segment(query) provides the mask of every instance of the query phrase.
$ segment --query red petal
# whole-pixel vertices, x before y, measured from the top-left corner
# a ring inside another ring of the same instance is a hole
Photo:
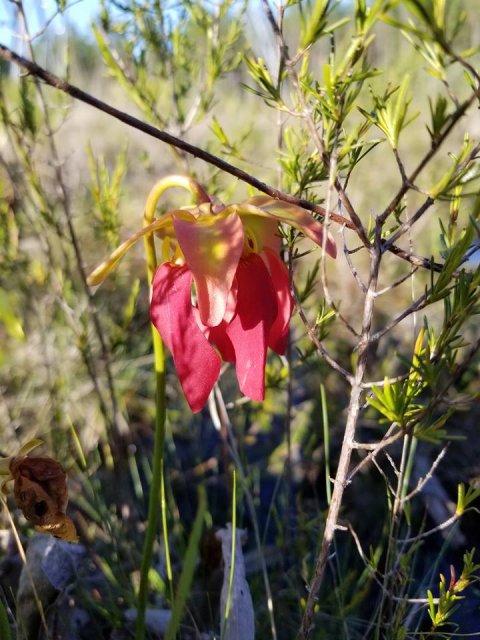
[[[223,320],[220,325],[208,329],[207,338],[213,343],[220,353],[223,361],[228,362],[235,362],[235,350],[231,340],[226,331],[228,324]]]
[[[268,346],[277,353],[283,355],[286,350],[289,324],[294,305],[290,290],[290,278],[288,270],[283,262],[278,255],[269,249],[265,249],[262,256],[268,267],[276,296],[278,309],[276,318],[270,330],[268,341]]]
[[[270,275],[265,265],[259,255],[252,253],[247,257],[240,260],[236,275],[238,287],[237,308],[237,313],[230,323],[225,327],[225,333],[231,341],[235,352],[235,363],[238,381],[241,391],[247,396],[254,400],[263,400],[265,391],[265,367],[268,337],[272,325],[277,314],[277,303]]]
[[[192,274],[186,266],[177,266],[166,263],[157,268],[152,285],[152,297],[150,310],[151,320],[172,354],[180,382],[188,403],[194,413],[200,411],[204,405],[219,375],[221,364],[220,359],[196,323],[191,300]]]
[[[210,327],[202,323],[199,311],[197,307],[193,307],[193,311],[195,318],[197,324],[209,342],[217,348],[223,361],[228,362],[235,362],[235,352],[230,339],[226,333],[227,321],[225,320],[215,327]],[[230,320],[235,314],[235,308],[234,311],[229,317]]]

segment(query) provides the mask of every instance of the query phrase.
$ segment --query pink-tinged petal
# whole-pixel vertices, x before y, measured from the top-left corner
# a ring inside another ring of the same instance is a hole
[[[198,306],[202,322],[209,326],[216,326],[221,322],[225,314],[228,297],[243,248],[244,238],[243,227],[240,219],[236,212],[222,213],[217,215],[205,214],[197,218],[187,213],[174,212],[173,216],[176,235],[187,264],[192,271],[196,288]]]
[[[237,206],[237,210],[242,217],[246,214],[269,217],[297,228],[321,247],[323,246],[323,240],[324,232],[322,224],[315,220],[312,215],[305,210],[289,203],[266,196],[256,196],[245,201]],[[329,233],[326,239],[326,252],[335,259],[337,251],[335,242]]]
[[[172,354],[180,382],[188,403],[194,413],[200,411],[206,402],[220,372],[221,363],[219,357],[208,341],[195,321],[194,311],[191,302],[192,274],[186,266],[178,266],[166,263],[157,268],[152,285],[152,297],[150,309],[151,320]]]
[[[235,354],[235,366],[240,389],[247,396],[254,400],[263,400],[265,391],[265,367],[268,338],[272,324],[277,314],[277,304],[270,274],[259,255],[252,253],[247,258],[242,258],[239,264],[236,275],[238,286],[237,313],[231,321],[225,328],[225,333],[231,341]]]
[[[272,350],[281,355],[285,354],[288,337],[288,328],[294,305],[290,290],[290,278],[288,270],[284,263],[277,254],[267,248],[262,254],[262,257],[266,263],[270,273],[272,282],[277,300],[277,315],[270,330],[268,341],[268,345]]]

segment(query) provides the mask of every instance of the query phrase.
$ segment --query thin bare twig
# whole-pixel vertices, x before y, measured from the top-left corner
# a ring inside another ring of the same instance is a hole
[[[367,290],[366,286],[361,279],[358,272],[351,259],[351,254],[354,252],[349,250],[346,243],[345,234],[345,227],[341,227],[341,231],[344,249],[344,254],[351,272],[360,288],[363,293],[366,294]]]
[[[406,602],[410,604],[428,604],[430,601],[426,598],[404,598],[396,596],[393,596],[391,592],[387,591],[383,583],[378,578],[375,571],[371,566],[366,557],[357,534],[350,523],[345,526],[339,526],[338,529],[344,530],[348,530],[353,537],[357,551],[367,570],[376,583],[385,594],[394,601],[399,602]],[[438,603],[439,598],[433,598],[433,603]]]
[[[0,496],[0,504],[6,513],[17,547],[21,559],[31,587],[34,601],[38,611],[42,627],[45,632],[47,640],[52,640],[45,614],[45,607],[39,595],[36,583],[32,574],[30,564],[28,563],[26,554],[16,526],[9,509],[6,500]],[[19,619],[18,622],[22,622]]]
[[[456,513],[449,518],[444,522],[429,530],[411,537],[399,540],[398,539],[399,544],[411,544],[430,536],[434,534],[442,531],[448,528],[454,524],[460,518],[460,514]]]
[[[371,336],[372,342],[380,340],[384,335],[388,333],[396,326],[402,321],[410,315],[424,308],[428,303],[428,294],[422,294],[411,304],[398,315],[380,330]]]
[[[365,443],[353,442],[352,446],[356,449],[369,451],[368,455],[353,468],[349,474],[347,481],[349,484],[355,475],[367,464],[382,451],[381,450],[397,441],[404,436],[404,430],[400,429],[398,424],[394,423],[388,430],[382,440],[376,443]]]
[[[411,374],[407,372],[407,373],[396,376],[395,377],[385,378],[383,380],[364,382],[362,387],[365,389],[370,389],[374,387],[381,387],[387,384],[394,384],[398,382],[401,382],[407,379]]]
[[[293,286],[292,287],[291,292],[293,297],[296,309],[307,331],[309,337],[315,346],[320,355],[329,365],[333,369],[341,375],[352,385],[354,381],[354,376],[346,370],[330,355],[328,351],[323,345],[316,334],[315,330],[311,326],[299,301]]]
[[[379,473],[382,477],[389,491],[392,495],[395,495],[395,491],[392,485],[385,472],[380,465],[376,458],[372,459],[373,464]]]
[[[384,242],[383,249],[386,250],[408,231],[412,228],[415,223],[421,218],[434,202],[434,198],[428,196],[412,217],[405,221],[390,238]],[[475,159],[480,149],[480,144],[477,144],[471,151],[465,159],[456,169],[451,178],[452,180],[468,167],[469,163]]]
[[[405,503],[412,499],[416,495],[421,492],[423,488],[431,478],[433,474],[446,454],[449,445],[444,446],[440,452],[431,465],[426,475],[422,477],[418,480],[417,484],[414,489],[404,496],[402,498],[402,502]]]
[[[457,62],[474,77],[478,84],[480,85],[480,75],[474,67],[464,58],[458,54],[454,51],[449,43],[445,38],[442,32],[434,28],[434,34],[437,38],[440,45],[443,49],[451,58]]]
[[[350,218],[364,245],[366,238],[362,223],[341,186],[336,176],[336,158],[334,153],[330,158],[326,155],[323,143],[319,135],[299,83],[295,67],[289,57],[288,47],[284,38],[281,27],[276,21],[270,6],[267,0],[262,0],[266,15],[278,44],[282,61],[286,67],[290,78],[296,90],[297,95],[303,110],[303,114],[296,114],[304,117],[318,153],[329,173],[324,222],[325,227],[328,233],[329,224],[332,217],[331,206],[332,190],[334,186],[341,200],[349,212]],[[331,296],[328,284],[326,269],[326,247],[327,233],[323,240],[323,249],[320,266],[322,286],[327,303],[335,312],[337,317],[354,336],[359,337],[359,334],[341,312]],[[339,130],[335,136],[338,140]]]
[[[339,307],[334,301],[329,289],[326,267],[326,250],[327,232],[323,237],[323,249],[320,260],[320,269],[322,286],[327,303],[335,312],[337,317],[351,334],[358,338],[360,334],[340,311]],[[333,189],[335,180],[336,166],[336,157],[333,153],[329,166],[329,176],[326,203],[326,215],[324,223],[327,231],[329,226],[330,220],[331,202]],[[346,227],[342,227],[342,231]]]
[[[443,264],[434,261],[411,253],[395,245],[391,245],[387,248],[390,252],[413,265],[421,268],[436,272],[441,272],[443,268]]]
[[[407,280],[411,278],[414,273],[419,269],[412,265],[413,268],[406,274],[393,283],[378,291],[376,295],[378,297],[387,293],[393,289],[397,287]]]
[[[292,463],[292,429],[293,407],[293,380],[292,359],[293,353],[292,336],[290,330],[287,343],[286,359],[288,364],[287,387],[287,399],[285,415],[285,432],[287,448],[287,454],[284,467],[285,471],[286,493],[286,501],[285,508],[286,516],[285,520],[284,553],[284,568],[288,569],[291,563],[292,553],[292,541],[291,512],[292,506],[296,509],[295,501],[291,501],[293,484]],[[278,7],[278,21],[274,16],[267,0],[263,0],[265,12],[274,32],[282,33],[284,14],[284,6],[280,3]],[[284,144],[284,116],[280,109],[277,113],[277,127],[278,131],[277,140],[278,153],[281,154]],[[290,290],[294,288],[294,277],[293,244],[288,243],[287,259]],[[278,85],[280,90],[282,82],[280,72],[285,62],[286,52],[280,39],[277,39],[279,60],[279,66]],[[281,188],[283,177],[283,168],[279,162],[277,174],[278,188]],[[324,223],[326,231],[322,240],[326,243],[328,231],[328,206],[327,208],[327,216]],[[325,246],[320,259],[325,261]]]
[[[397,149],[393,147],[393,152],[403,183],[408,185],[410,189],[416,189],[415,185],[409,183],[408,177],[407,177],[405,169],[403,162],[400,157]]]
[[[295,68],[289,63],[287,63],[287,68],[301,105],[303,110],[303,115],[306,121],[310,134],[324,165],[330,174],[331,170],[331,159],[326,152],[318,131],[302,90],[300,84]],[[343,205],[350,218],[350,223],[349,228],[354,228],[365,247],[369,247],[370,243],[367,235],[360,218],[337,177],[335,175],[334,180],[334,186]]]
[[[383,243],[383,251],[388,250],[391,245],[413,227],[413,226],[425,213],[429,208],[433,205],[434,201],[429,195],[423,203],[413,215],[398,228],[396,232]]]

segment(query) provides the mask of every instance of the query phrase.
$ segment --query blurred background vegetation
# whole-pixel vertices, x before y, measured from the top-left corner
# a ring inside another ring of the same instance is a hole
[[[45,453],[61,461],[69,473],[71,514],[80,534],[83,561],[56,600],[38,637],[65,638],[131,638],[151,476],[155,394],[146,273],[141,245],[127,255],[115,273],[95,292],[86,285],[86,275],[120,242],[142,226],[144,200],[157,178],[174,172],[192,175],[223,202],[234,202],[254,193],[248,186],[216,169],[97,112],[4,63],[0,69],[0,454],[13,455],[27,440],[42,438]],[[165,539],[159,532],[150,579],[149,607],[157,611],[170,610],[197,507],[197,486],[205,487],[209,504],[192,587],[177,638],[220,638],[218,608],[223,569],[219,546],[212,533],[232,519],[232,467],[242,463],[236,505],[239,525],[248,531],[245,555],[259,638],[296,638],[329,501],[331,482],[343,437],[349,387],[317,354],[298,315],[294,316],[288,361],[272,356],[267,365],[267,399],[262,405],[240,399],[233,373],[227,368],[220,383],[233,426],[238,456],[233,466],[229,438],[213,422],[208,408],[192,417],[169,360],[167,381],[166,514],[172,564],[172,585],[165,561]],[[33,5],[2,1],[1,42],[99,98],[227,160],[265,182],[316,203],[326,203],[329,179],[302,120],[278,105],[290,103],[281,54],[262,2],[102,0],[96,4],[58,0],[40,14]],[[436,628],[428,614],[427,589],[437,598],[440,573],[450,582],[450,564],[462,573],[465,552],[478,544],[478,514],[471,509],[459,523],[398,549],[398,559],[387,581],[385,568],[392,514],[392,486],[402,449],[398,441],[373,464],[363,466],[345,492],[339,531],[319,599],[314,638],[376,638],[451,637],[480,632],[479,593],[474,580],[459,611]],[[435,74],[414,32],[391,23],[421,20],[410,7],[444,7],[458,51],[477,69],[480,38],[477,1],[360,2],[288,2],[282,27],[293,55],[318,17],[318,7],[328,8],[328,27],[313,39],[304,81],[325,92],[328,60],[344,57],[356,33],[361,7],[383,4],[385,18],[374,22],[363,79],[345,130],[352,131],[376,112],[373,98],[399,86],[408,73],[409,114],[417,116],[403,130],[399,148],[404,165],[413,169],[431,146],[434,108],[450,111],[470,93],[465,67],[450,61]],[[410,491],[425,474],[433,476],[405,509],[398,540],[438,526],[455,514],[459,482],[475,488],[480,472],[478,355],[474,355],[448,391],[447,406],[435,409],[433,422],[448,413],[448,422],[418,442],[410,471]],[[367,252],[352,253],[353,269],[341,249],[359,244],[354,232],[331,225],[340,255],[325,265],[335,312],[320,284],[319,254],[303,241],[297,250],[308,254],[294,263],[294,282],[307,317],[314,323],[324,344],[344,369],[355,368],[355,339],[335,315],[338,310],[359,327],[365,300],[353,271],[368,273]],[[462,203],[449,188],[400,244],[406,251],[442,263],[478,212],[477,165],[462,185]],[[381,129],[369,125],[361,149],[369,153],[349,175],[348,193],[366,228],[384,210],[401,184],[397,164]],[[445,330],[445,294],[417,313],[410,313],[371,348],[369,381],[408,373],[416,337],[426,316],[430,330]],[[432,284],[433,272],[385,254],[378,289],[406,279],[377,300],[373,330],[381,331]],[[418,182],[427,192],[446,172],[468,133],[474,142],[480,134],[477,103],[463,117]],[[38,605],[24,610],[16,594],[22,562],[12,538],[5,534],[0,565],[1,596],[11,623],[27,616],[38,616]],[[467,291],[472,303],[452,340],[451,350],[463,354],[478,338],[477,280]],[[381,414],[365,398],[357,428],[357,441],[376,442],[388,431]],[[405,194],[389,233],[419,207],[425,194],[412,190]],[[261,565],[265,563],[273,595],[275,632],[268,611]],[[28,546],[33,531],[9,502],[21,538]],[[278,88],[277,100],[262,84],[262,69]],[[162,206],[187,204],[174,194]],[[478,262],[471,260],[466,267],[478,279]],[[353,466],[361,462],[367,451],[354,451]],[[71,20],[85,3],[87,18]],[[450,276],[448,295],[455,295],[455,280]],[[345,215],[335,197],[329,206]],[[0,521],[9,530],[7,514]]]

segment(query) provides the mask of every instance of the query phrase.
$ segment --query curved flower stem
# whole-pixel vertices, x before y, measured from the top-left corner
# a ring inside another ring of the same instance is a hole
[[[143,640],[145,636],[145,615],[148,592],[148,579],[149,571],[152,565],[153,547],[157,529],[159,511],[158,506],[160,501],[162,513],[165,513],[165,502],[162,496],[162,487],[164,463],[165,422],[166,416],[165,379],[165,355],[163,342],[153,324],[152,333],[156,387],[156,410],[152,476],[149,498],[147,525],[143,548],[137,609],[136,631],[135,636],[136,640]],[[144,216],[144,227],[153,224],[157,204],[160,197],[168,188],[178,186],[190,191],[198,203],[210,201],[208,196],[198,183],[190,178],[175,175],[164,178],[155,184],[146,201]],[[152,280],[157,266],[157,260],[153,233],[149,233],[144,239],[148,278],[150,289]],[[171,579],[166,521],[163,516],[163,530],[167,561],[167,570]]]

